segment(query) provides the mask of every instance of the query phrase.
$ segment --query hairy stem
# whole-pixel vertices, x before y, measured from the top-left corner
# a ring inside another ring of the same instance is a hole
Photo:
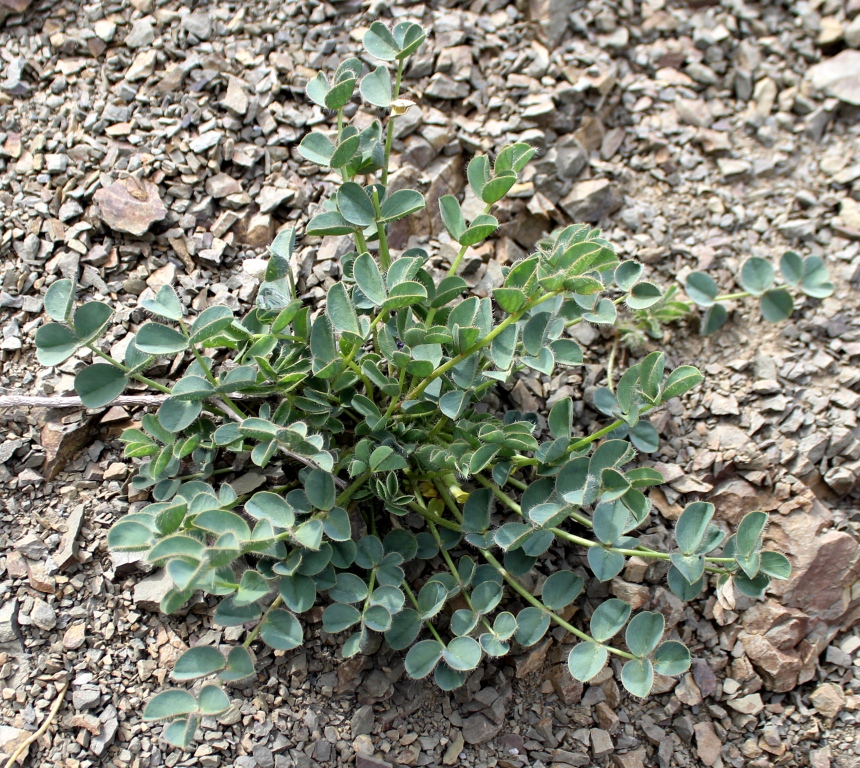
[[[389,173],[389,161],[393,139],[394,124],[396,117],[392,111],[389,115],[387,127],[387,131],[384,152],[384,159],[381,177],[381,182],[383,187],[387,186],[387,182]],[[405,62],[402,58],[398,63],[393,93],[393,100],[398,100],[400,91],[403,71]]]

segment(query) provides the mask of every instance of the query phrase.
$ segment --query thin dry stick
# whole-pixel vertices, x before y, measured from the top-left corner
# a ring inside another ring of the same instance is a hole
[[[65,409],[83,408],[85,407],[79,397],[73,396],[52,397],[42,396],[0,395],[0,408],[29,407],[39,407]],[[127,406],[136,406],[159,405],[167,399],[168,395],[163,394],[155,395],[126,395],[117,397],[110,405]]]
[[[48,729],[51,723],[55,717],[62,703],[70,684],[67,680],[61,688],[45,720],[39,729],[25,740],[12,755],[4,768],[12,768],[15,764],[26,752],[31,744],[39,739]]]

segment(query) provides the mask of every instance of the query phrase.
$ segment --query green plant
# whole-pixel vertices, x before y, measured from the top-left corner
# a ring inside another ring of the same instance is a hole
[[[685,289],[690,298],[700,307],[705,309],[701,322],[700,330],[703,335],[710,335],[723,326],[728,316],[728,312],[722,302],[753,296],[759,298],[762,317],[769,322],[779,322],[789,318],[794,308],[794,300],[788,287],[774,287],[776,275],[774,268],[767,260],[759,257],[752,257],[743,262],[739,279],[743,290],[734,293],[719,295],[717,283],[706,272],[692,272],[685,281]],[[796,253],[787,250],[780,260],[780,271],[786,284],[815,299],[822,299],[832,295],[834,287],[829,278],[828,271],[822,259],[816,256],[803,258]]]
[[[349,235],[357,248],[343,259],[343,278],[329,289],[324,313],[298,301],[290,267],[296,232],[287,228],[276,237],[254,310],[238,320],[226,306],[211,306],[187,324],[181,304],[170,286],[140,305],[159,319],[142,325],[120,363],[97,346],[113,314],[107,305],[93,302],[74,310],[74,283],[64,279],[50,286],[44,304],[52,320],[35,334],[39,360],[56,366],[83,347],[102,359],[79,372],[74,385],[87,407],[106,406],[134,378],[169,396],[161,406],[122,436],[127,457],[142,460],[130,487],[151,492],[154,502],[114,523],[107,540],[112,550],[141,553],[152,565],[164,566],[175,585],[161,603],[164,613],[174,613],[198,591],[219,598],[212,619],[221,626],[251,626],[243,643],[225,655],[213,647],[193,647],[180,656],[171,674],[179,682],[212,677],[228,684],[255,674],[254,642],[289,651],[302,643],[304,630],[297,616],[324,601],[323,630],[350,633],[342,647],[344,658],[366,650],[374,632],[405,654],[406,673],[417,679],[432,675],[443,690],[460,686],[481,661],[539,641],[554,622],[579,640],[568,657],[571,675],[590,680],[613,654],[623,660],[622,683],[635,696],[648,696],[655,672],[675,676],[689,669],[690,651],[677,639],[664,639],[664,617],[611,598],[594,608],[587,632],[562,616],[586,586],[566,558],[582,551],[596,580],[617,577],[630,556],[669,561],[668,584],[677,595],[692,600],[712,573],[723,587],[760,596],[771,579],[789,576],[786,557],[762,550],[765,514],[751,513],[731,538],[713,522],[713,504],[690,503],[676,525],[677,552],[645,548],[635,536],[652,511],[645,490],[664,481],[654,468],[628,468],[639,451],[656,451],[659,436],[644,416],[702,381],[699,371],[688,365],[666,372],[664,352],[653,351],[596,394],[595,404],[610,422],[585,437],[576,435],[572,398],[560,399],[548,413],[489,413],[480,403],[490,390],[526,368],[545,374],[583,362],[582,350],[564,331],[581,322],[615,326],[620,305],[641,314],[655,307],[677,312],[673,296],[641,278],[642,266],[619,259],[610,243],[584,224],[564,228],[508,269],[490,298],[464,297],[468,285],[456,272],[468,248],[485,240],[499,226],[491,208],[509,192],[535,151],[525,143],[504,147],[493,160],[478,154],[468,165],[468,182],[486,210],[469,222],[453,195],[439,200],[443,223],[460,248],[446,276],[434,278],[425,251],[390,252],[386,225],[425,207],[420,192],[386,188],[393,122],[409,104],[399,97],[404,61],[425,39],[420,26],[402,22],[390,30],[376,21],[364,38],[368,54],[396,64],[394,83],[384,65],[363,76],[359,59],[347,59],[330,80],[320,73],[307,87],[309,97],[339,115],[336,135],[313,131],[298,146],[305,159],[337,171],[343,183],[306,226],[305,235]],[[201,717],[224,711],[230,701],[219,686],[208,683],[197,692],[169,689],[147,703],[144,719],[169,721],[163,734],[170,743],[188,747]],[[242,497],[215,477],[241,468],[247,457],[260,468],[272,468],[283,483]],[[344,109],[358,85],[363,99],[387,112],[386,128],[377,120],[360,132],[344,122]],[[189,355],[194,359],[170,388],[145,376],[156,358]],[[540,584],[539,597],[519,580],[528,573]]]

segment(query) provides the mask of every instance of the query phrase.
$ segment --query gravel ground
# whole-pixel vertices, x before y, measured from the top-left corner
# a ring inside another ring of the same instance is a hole
[[[311,214],[329,180],[301,161],[295,146],[310,126],[331,120],[302,96],[307,76],[355,51],[369,22],[389,14],[422,22],[432,33],[404,79],[407,95],[420,105],[398,121],[394,185],[420,187],[430,200],[464,190],[464,166],[471,154],[522,139],[540,148],[515,198],[503,204],[500,237],[475,251],[465,268],[477,294],[552,227],[572,219],[598,222],[610,239],[664,285],[704,268],[730,291],[741,261],[752,254],[775,260],[787,247],[826,259],[837,291],[825,301],[804,300],[789,323],[764,326],[754,305],[738,302],[724,331],[704,341],[691,322],[669,329],[672,363],[695,363],[709,374],[704,386],[653,419],[664,441],[649,458],[670,481],[652,496],[657,511],[646,534],[660,545],[685,502],[706,496],[730,524],[755,507],[773,512],[770,540],[791,557],[796,573],[760,603],[717,601],[712,593],[685,607],[665,587],[661,567],[632,560],[620,578],[588,588],[588,600],[614,594],[641,608],[662,611],[695,652],[693,670],[680,680],[660,680],[657,694],[641,702],[620,691],[608,669],[584,689],[566,673],[562,630],[511,662],[486,666],[451,696],[404,678],[401,657],[388,651],[345,661],[313,612],[301,653],[260,650],[258,685],[230,691],[236,706],[223,718],[204,721],[194,753],[165,750],[157,728],[140,722],[141,704],[162,685],[173,660],[188,644],[234,642],[243,630],[215,628],[205,601],[170,619],[154,612],[165,581],[132,559],[108,555],[104,535],[114,519],[144,502],[128,492],[117,434],[143,411],[127,405],[92,413],[13,407],[0,411],[0,483],[0,752],[8,755],[46,720],[52,703],[64,697],[52,726],[29,749],[29,765],[284,768],[411,765],[564,766],[860,766],[860,546],[860,428],[860,118],[860,1],[754,2],[727,0],[584,2],[572,0],[415,4],[286,2],[204,6],[147,0],[84,4],[0,0],[0,50],[5,74],[0,86],[1,395],[65,395],[86,353],[51,371],[38,366],[31,345],[48,284],[78,274],[83,298],[101,298],[118,308],[109,346],[121,351],[143,318],[136,301],[171,283],[193,313],[218,302],[241,310],[253,297],[257,281],[242,261],[262,257],[277,228]],[[598,416],[586,403],[604,376],[611,336],[581,325],[575,335],[591,350],[584,367],[549,379],[523,377],[500,399],[531,410],[568,395],[583,399],[579,426],[587,432]],[[305,297],[317,301],[340,274],[341,241],[305,239],[295,259]],[[453,250],[437,216],[429,215],[391,233],[395,248],[421,243],[440,266]],[[250,490],[266,479],[252,472],[225,480]]]

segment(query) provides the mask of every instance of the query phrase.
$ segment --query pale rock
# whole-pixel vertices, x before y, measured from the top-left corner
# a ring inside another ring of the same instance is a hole
[[[570,217],[575,222],[586,222],[595,223],[604,217],[612,214],[621,207],[622,202],[614,193],[611,183],[606,179],[596,179],[580,182],[575,184],[568,195],[560,201],[560,206]]]
[[[240,116],[246,114],[249,104],[249,100],[244,82],[238,78],[231,75],[228,78],[228,88],[221,103],[226,108],[233,113]]]
[[[209,40],[212,34],[212,15],[207,12],[195,12],[184,16],[180,25],[183,30],[197,38],[198,40],[205,41]]]
[[[38,597],[35,598],[33,606],[30,611],[30,618],[33,624],[45,631],[49,631],[55,628],[57,621],[57,616],[55,610],[45,601]]]
[[[157,51],[153,49],[147,49],[139,52],[130,66],[125,75],[125,79],[129,82],[134,82],[145,79],[153,74],[157,57]]]
[[[70,650],[75,650],[81,647],[86,642],[86,627],[82,622],[69,627],[64,634],[62,642],[65,649]]]
[[[173,588],[174,584],[166,570],[163,569],[140,581],[135,585],[133,593],[133,600],[137,608],[150,611],[159,611],[161,601],[169,591]]]
[[[280,205],[294,198],[296,193],[293,190],[276,186],[263,186],[257,196],[256,201],[260,208],[260,213],[270,213],[277,209]]]
[[[764,706],[760,694],[756,693],[727,701],[728,706],[740,713],[754,716],[759,714],[763,710]]]
[[[148,180],[139,181],[132,176],[122,181],[117,181],[96,191],[93,199],[98,206],[99,213],[103,221],[112,229],[138,236],[143,235],[152,224],[165,218],[167,211],[160,197],[158,187]]]
[[[151,45],[154,40],[155,32],[151,18],[142,18],[134,22],[128,35],[125,40],[126,47],[133,49],[143,48]]]
[[[697,753],[699,758],[706,767],[714,766],[720,758],[721,746],[721,741],[714,729],[713,724],[709,721],[704,721],[695,724],[694,729],[696,739]]]
[[[834,718],[841,710],[845,705],[846,699],[845,694],[841,687],[833,683],[826,683],[819,686],[809,697],[811,703],[818,713],[826,718]]]
[[[814,88],[847,103],[860,106],[860,51],[849,49],[845,49],[837,55],[810,67],[807,71],[806,76]]]

